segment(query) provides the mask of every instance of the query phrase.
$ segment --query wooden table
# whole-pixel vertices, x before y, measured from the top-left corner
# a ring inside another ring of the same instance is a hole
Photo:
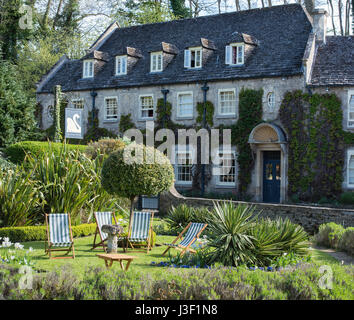
[[[98,257],[104,259],[106,267],[109,268],[111,267],[114,261],[119,261],[122,270],[127,271],[129,267],[129,266],[133,259],[138,258],[134,256],[124,255],[126,254],[109,253],[111,254],[97,254]],[[123,260],[126,260],[127,262],[126,266],[124,269]]]

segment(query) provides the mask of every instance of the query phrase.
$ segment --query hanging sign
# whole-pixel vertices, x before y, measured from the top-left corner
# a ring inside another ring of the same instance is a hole
[[[83,119],[83,109],[70,108],[66,108],[65,111],[65,138],[83,139],[83,125],[82,127]]]

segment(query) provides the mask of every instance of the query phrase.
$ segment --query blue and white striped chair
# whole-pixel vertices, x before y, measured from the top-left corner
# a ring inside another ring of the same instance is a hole
[[[161,254],[164,255],[168,252],[169,249],[174,248],[180,251],[182,251],[182,256],[187,250],[193,253],[197,252],[195,250],[190,247],[194,244],[194,243],[199,237],[202,232],[207,226],[207,224],[201,223],[194,223],[190,222],[186,227],[171,244],[164,243],[169,247]],[[176,243],[178,239],[182,239],[180,243],[176,245]],[[184,238],[182,237],[185,232],[186,232],[186,234]]]
[[[75,258],[74,244],[73,239],[71,225],[70,215],[66,213],[62,213],[58,214],[46,214],[45,217],[47,230],[47,234],[48,242],[45,243],[45,253],[49,254],[49,258],[57,259],[60,258]],[[68,256],[64,257],[52,257],[51,252],[55,251],[66,251],[66,255],[72,250],[72,257]],[[52,247],[65,248],[66,249],[53,249]]]
[[[105,251],[106,251],[106,247],[105,242],[108,238],[108,234],[102,231],[102,226],[105,225],[112,225],[112,216],[116,225],[117,224],[115,216],[110,212],[94,212],[94,214],[95,220],[97,225],[93,244],[92,250],[100,246],[102,246],[104,250]],[[97,234],[99,235],[101,240],[100,242],[96,244],[96,240]]]
[[[147,254],[151,248],[152,225],[154,213],[148,211],[146,212],[134,212],[130,218],[127,238],[125,251],[127,250],[129,245],[133,250],[134,248],[133,243],[139,243],[139,246],[142,246],[141,242],[146,242],[147,250]]]

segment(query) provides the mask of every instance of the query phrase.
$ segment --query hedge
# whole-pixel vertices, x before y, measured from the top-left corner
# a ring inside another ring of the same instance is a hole
[[[10,227],[0,228],[0,238],[8,237],[11,242],[41,241],[47,240],[46,230],[46,226],[29,226],[25,227]],[[76,226],[72,226],[73,238],[87,236],[95,233],[96,227],[96,223],[90,224],[83,224]]]
[[[59,154],[60,150],[62,149],[63,145],[62,143],[56,143],[52,142],[50,143],[46,142],[34,141],[22,141],[9,146],[5,149],[5,153],[11,162],[16,164],[20,164],[24,159],[27,153],[29,153],[36,157],[40,155],[49,150],[50,144],[54,153]],[[65,144],[68,150],[78,150],[82,152],[86,150],[87,146],[83,145],[79,145]]]

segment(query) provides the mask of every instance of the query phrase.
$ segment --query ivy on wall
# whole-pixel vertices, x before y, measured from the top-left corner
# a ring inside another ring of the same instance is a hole
[[[212,128],[213,126],[214,110],[214,106],[212,102],[208,101],[207,100],[205,104],[206,110],[206,126],[209,126],[207,127]],[[201,125],[203,125],[203,120],[204,106],[204,102],[198,102],[196,107],[198,115],[197,114],[196,122]]]
[[[290,197],[295,197],[301,200],[308,201],[317,201],[324,197],[329,199],[337,197],[342,191],[344,156],[344,151],[345,145],[354,143],[354,134],[342,131],[342,123],[343,117],[340,99],[334,94],[315,94],[311,95],[297,91],[286,93],[282,102],[279,113],[280,119],[287,133],[289,143],[288,166],[288,181],[289,185],[288,192]]]
[[[135,128],[135,126],[131,119],[131,113],[130,113],[126,115],[121,115],[120,117],[119,128],[119,132],[123,134],[126,131],[132,128]]]

